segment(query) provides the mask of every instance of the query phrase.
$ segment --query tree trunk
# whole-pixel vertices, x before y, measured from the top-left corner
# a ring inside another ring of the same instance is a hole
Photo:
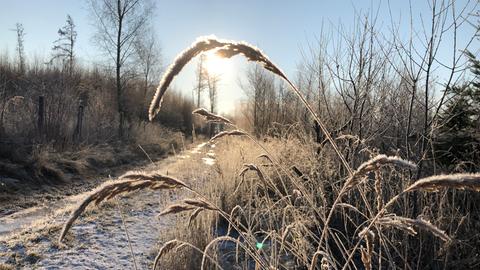
[[[117,0],[118,24],[117,40],[116,49],[116,81],[117,99],[117,103],[119,115],[119,122],[118,133],[120,138],[124,137],[123,129],[124,125],[124,113],[122,101],[121,96],[122,96],[121,73],[121,38],[122,32],[123,16],[121,8],[121,1]]]
[[[45,111],[45,107],[44,96],[39,96],[38,99],[38,114],[37,121],[38,119],[37,127],[38,137],[42,140],[44,136],[44,131]]]

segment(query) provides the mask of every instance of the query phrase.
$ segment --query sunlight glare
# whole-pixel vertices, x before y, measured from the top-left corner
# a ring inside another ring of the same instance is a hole
[[[213,75],[220,75],[224,74],[229,65],[230,59],[223,58],[219,56],[218,56],[215,52],[211,51],[204,54],[206,55],[205,61],[205,65],[208,72]]]

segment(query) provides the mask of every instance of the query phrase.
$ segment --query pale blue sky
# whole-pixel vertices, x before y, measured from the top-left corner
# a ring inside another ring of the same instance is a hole
[[[315,1],[257,0],[226,1],[214,0],[173,0],[171,1],[156,1],[157,11],[153,22],[162,48],[163,60],[167,64],[174,58],[176,54],[195,40],[198,36],[214,34],[218,37],[237,40],[244,40],[259,47],[290,76],[295,75],[297,65],[301,60],[301,49],[305,49],[318,36],[323,21],[327,30],[331,27],[337,27],[341,22],[347,30],[352,27],[356,12],[374,12],[379,8],[378,24],[383,31],[387,31],[390,24],[388,1],[320,0]],[[94,28],[84,1],[78,0],[1,0],[0,17],[0,49],[9,51],[12,56],[15,48],[15,33],[11,31],[16,22],[23,23],[25,30],[25,48],[30,59],[35,55],[48,56],[53,42],[57,37],[57,29],[65,23],[66,14],[70,14],[77,25],[78,38],[77,43],[77,55],[83,64],[87,65],[99,59],[99,54],[91,41]],[[237,77],[245,70],[245,63],[238,59],[233,61],[233,66],[228,67],[220,88],[221,111],[229,111],[242,96]],[[396,20],[400,19],[403,33],[407,33],[409,22],[408,0],[391,0],[390,5]],[[193,83],[194,66],[190,65],[184,73],[175,81],[175,86],[190,94]],[[415,27],[421,26],[420,14],[428,19],[429,13],[427,1],[412,0]],[[459,33],[459,41],[465,41],[473,34],[473,28]]]

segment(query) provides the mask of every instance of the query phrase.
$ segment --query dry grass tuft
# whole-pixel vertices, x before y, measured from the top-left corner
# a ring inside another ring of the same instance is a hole
[[[405,192],[409,192],[417,190],[428,191],[438,191],[444,188],[450,188],[466,190],[480,191],[480,173],[472,174],[461,174],[439,175],[424,178],[417,181],[405,190]]]

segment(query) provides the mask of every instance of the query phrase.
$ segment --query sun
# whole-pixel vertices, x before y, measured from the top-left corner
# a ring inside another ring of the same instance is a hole
[[[220,57],[221,56],[216,55],[216,53],[212,51],[205,53],[205,66],[208,72],[209,73],[213,75],[221,75],[225,72],[227,67],[228,67],[228,59]]]

